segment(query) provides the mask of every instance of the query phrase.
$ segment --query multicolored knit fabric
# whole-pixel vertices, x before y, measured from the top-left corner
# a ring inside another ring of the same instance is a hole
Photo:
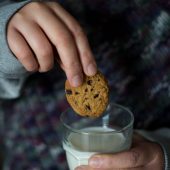
[[[61,0],[61,4],[78,19],[87,33],[92,48],[99,68],[106,76],[109,81],[111,89],[111,100],[124,105],[130,108],[134,114],[135,118],[135,128],[141,128],[151,130],[165,126],[170,128],[170,47],[170,13],[168,13],[168,5],[169,1],[153,0],[148,1],[142,0],[122,0],[118,1],[114,0],[85,0],[69,0],[65,1]],[[64,86],[65,74],[57,68],[46,74],[38,74],[29,78],[24,87],[22,96],[18,99],[10,101],[1,101],[1,116],[0,121],[2,122],[1,133],[4,138],[4,142],[6,146],[5,170],[67,170],[67,164],[65,160],[65,155],[61,145],[61,133],[59,116],[68,106],[64,94]]]

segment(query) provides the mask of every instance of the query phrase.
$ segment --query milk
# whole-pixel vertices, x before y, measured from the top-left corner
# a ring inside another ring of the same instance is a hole
[[[123,134],[121,133],[114,133],[110,132],[115,130],[114,129],[101,127],[90,127],[89,128],[81,129],[81,131],[85,133],[81,134],[77,133],[70,133],[69,137],[67,138],[68,142],[63,142],[63,148],[65,149],[66,153],[67,160],[70,170],[74,170],[77,166],[82,165],[86,165],[88,164],[88,160],[92,155],[100,152],[101,153],[113,153],[128,149],[130,147],[130,143],[127,142]],[[90,135],[88,135],[88,132],[90,132]],[[106,131],[106,134],[102,133]]]

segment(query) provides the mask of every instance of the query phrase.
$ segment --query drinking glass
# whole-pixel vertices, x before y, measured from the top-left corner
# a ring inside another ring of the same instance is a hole
[[[114,153],[123,151],[128,150],[131,146],[134,118],[132,112],[127,108],[115,103],[110,103],[107,108],[105,112],[100,117],[96,118],[84,117],[80,116],[74,112],[71,108],[62,113],[60,119],[62,123],[63,129],[62,134],[63,132],[63,147],[66,152],[67,161],[69,166],[70,170],[74,170],[77,166],[82,165],[88,165],[88,160],[93,154],[100,153]]]

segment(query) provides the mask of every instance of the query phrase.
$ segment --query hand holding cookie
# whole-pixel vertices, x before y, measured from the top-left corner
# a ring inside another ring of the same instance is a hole
[[[65,84],[66,97],[69,103],[73,109],[76,113],[82,116],[97,117],[99,117],[105,110],[107,106],[109,98],[108,92],[109,92],[108,84],[107,81],[101,72],[98,71],[96,75],[92,76],[84,76],[84,81],[82,85],[78,87],[73,87],[70,85],[68,79]]]

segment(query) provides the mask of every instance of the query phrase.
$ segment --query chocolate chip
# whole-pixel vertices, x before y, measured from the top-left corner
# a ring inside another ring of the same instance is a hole
[[[88,92],[88,89],[86,87],[85,92]]]
[[[91,85],[92,84],[92,80],[88,80],[87,83],[89,85]]]
[[[91,111],[91,107],[88,105],[84,105],[87,107],[85,108]]]
[[[93,98],[97,98],[99,95],[99,94],[97,94],[93,96],[95,97]]]
[[[92,93],[93,89],[93,87],[91,90]]]
[[[68,88],[65,92],[67,93],[65,94],[71,95],[72,93],[73,92],[69,89]]]
[[[81,94],[79,92],[75,92],[75,95]]]

